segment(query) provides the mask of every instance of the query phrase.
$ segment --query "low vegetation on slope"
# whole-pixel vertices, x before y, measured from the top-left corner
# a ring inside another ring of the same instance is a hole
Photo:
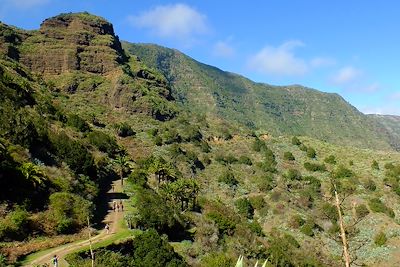
[[[125,213],[126,224],[140,233],[131,239],[95,250],[97,266],[233,266],[239,256],[243,255],[248,264],[266,260],[270,266],[341,266],[342,248],[339,237],[340,223],[334,199],[334,188],[338,192],[352,260],[358,264],[392,264],[400,245],[400,164],[400,153],[382,152],[332,144],[314,138],[289,134],[300,133],[348,145],[388,148],[367,126],[369,122],[337,96],[325,94],[298,87],[280,88],[252,83],[246,79],[198,64],[175,51],[164,49],[165,57],[151,63],[159,48],[150,56],[148,46],[127,46],[129,53],[123,51],[109,23],[98,17],[85,13],[62,15],[46,20],[38,31],[23,31],[1,24],[0,99],[0,184],[3,191],[0,197],[0,264],[13,263],[19,256],[50,245],[33,249],[33,244],[44,237],[53,243],[61,237],[70,237],[84,228],[87,217],[99,215],[99,197],[111,179],[126,177],[125,191],[130,197]],[[66,257],[71,266],[91,266],[90,253],[83,251]],[[46,55],[56,47],[59,54],[68,59],[66,65],[57,65],[53,62],[40,69],[38,62],[50,61]],[[96,63],[90,68],[86,65],[72,64],[77,58]],[[169,57],[176,54],[182,61],[171,68]],[[195,74],[189,84],[184,84],[189,66]],[[24,253],[15,255],[16,247],[24,247]],[[184,108],[187,103],[193,103],[193,112]],[[256,102],[254,114],[248,107]],[[289,133],[280,137],[269,133]],[[217,90],[212,78],[221,84]],[[210,104],[203,109],[199,102]],[[201,69],[206,73],[197,77]],[[100,56],[89,51],[100,51]],[[42,51],[34,55],[30,51]]]

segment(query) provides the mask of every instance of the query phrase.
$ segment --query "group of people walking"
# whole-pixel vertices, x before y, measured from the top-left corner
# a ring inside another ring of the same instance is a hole
[[[117,201],[114,200],[113,203],[113,210],[116,211],[123,211],[124,209],[123,203],[122,200],[119,200],[118,204]]]

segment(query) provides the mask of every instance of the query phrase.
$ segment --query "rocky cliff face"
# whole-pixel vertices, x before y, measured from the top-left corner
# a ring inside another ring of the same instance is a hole
[[[114,70],[118,65],[126,60],[120,43],[117,36],[115,36],[112,24],[99,17],[84,13],[76,14],[62,14],[45,20],[38,31],[31,32],[20,47],[20,62],[27,66],[34,72],[53,75],[76,70],[93,73],[103,74]]]

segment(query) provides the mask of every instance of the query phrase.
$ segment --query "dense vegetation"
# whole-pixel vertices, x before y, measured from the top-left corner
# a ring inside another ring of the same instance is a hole
[[[349,145],[356,136],[355,145],[389,149],[369,127],[370,122],[336,96],[297,87],[280,88],[253,83],[243,78],[198,63],[175,51],[147,45],[126,45],[128,51],[123,51],[110,23],[103,19],[86,13],[63,15],[46,20],[39,31],[24,31],[1,24],[0,95],[0,211],[0,266],[6,261],[15,262],[13,247],[25,245],[28,249],[15,257],[31,252],[36,241],[46,239],[51,241],[61,235],[71,236],[83,230],[88,218],[93,221],[99,210],[99,201],[111,180],[127,177],[124,189],[128,196],[124,222],[132,229],[130,239],[95,250],[97,266],[232,266],[241,254],[249,265],[267,259],[270,266],[340,266],[342,257],[339,218],[334,196],[338,193],[348,239],[351,258],[358,264],[390,263],[398,248],[400,204],[400,154],[393,151],[364,150],[330,143],[302,135],[307,135]],[[91,266],[89,251],[84,251],[67,256],[71,266]],[[70,47],[80,47],[82,61],[77,65]],[[60,67],[57,62],[58,55],[69,55],[67,66]],[[78,19],[72,31],[58,26]],[[264,107],[256,107],[259,116],[253,116],[253,100]],[[249,85],[257,93],[252,96],[245,90]],[[193,71],[193,81],[187,81],[188,69]],[[306,114],[312,113],[317,124],[312,124]],[[325,115],[333,106],[335,110],[331,118]],[[54,59],[46,58],[50,51],[54,52]],[[187,110],[186,104],[193,105],[193,111]],[[351,119],[337,122],[343,116]],[[216,89],[214,81],[221,85]],[[270,134],[286,134],[279,137]]]

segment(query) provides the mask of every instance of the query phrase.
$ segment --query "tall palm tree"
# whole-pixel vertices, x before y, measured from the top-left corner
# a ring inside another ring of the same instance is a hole
[[[130,169],[131,165],[130,163],[131,163],[128,157],[124,155],[118,155],[114,161],[115,165],[116,163],[118,173],[120,177],[121,181],[121,186],[123,186],[123,177],[125,172]]]

